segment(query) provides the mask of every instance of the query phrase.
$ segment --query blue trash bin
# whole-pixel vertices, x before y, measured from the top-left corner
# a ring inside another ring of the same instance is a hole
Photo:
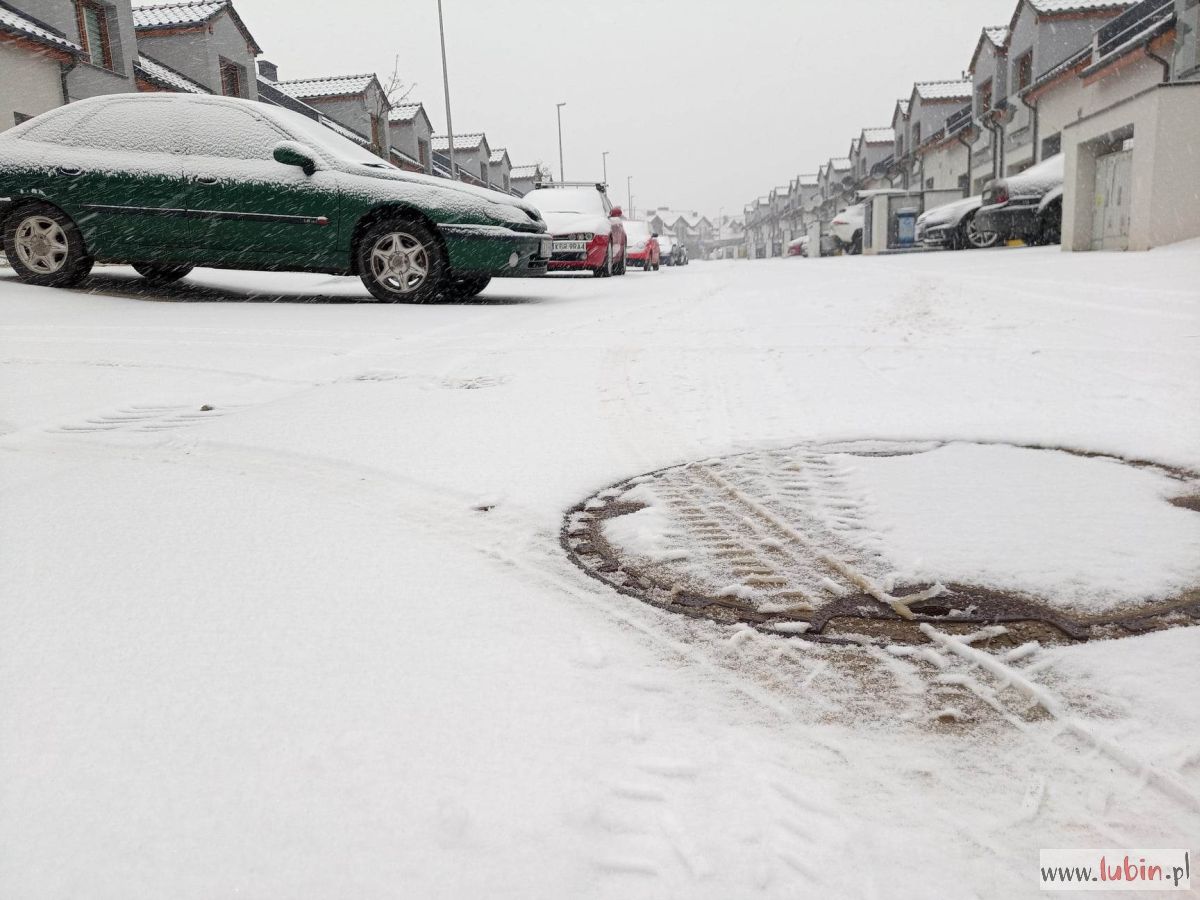
[[[902,248],[910,248],[915,244],[916,222],[919,214],[916,208],[902,208],[897,211],[897,234],[898,246]]]

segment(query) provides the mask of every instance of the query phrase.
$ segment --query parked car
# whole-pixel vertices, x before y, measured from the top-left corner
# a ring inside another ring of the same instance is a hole
[[[690,263],[690,254],[686,245],[681,242],[676,242],[673,254],[673,265],[685,266]]]
[[[359,276],[376,299],[419,303],[475,295],[495,276],[545,274],[552,245],[539,211],[512,196],[401,171],[307,117],[277,107],[231,98],[163,93],[107,96],[73,102],[0,134],[0,218],[6,255],[20,278],[33,284],[64,287],[78,284],[97,262],[131,264],[148,279],[161,285],[181,279],[196,266],[243,269],[316,271]]]
[[[786,255],[790,257],[793,256],[806,256],[808,243],[809,239],[806,235],[789,242],[786,248]]]
[[[678,246],[673,237],[669,234],[660,234],[657,238],[659,246],[661,265],[669,267],[679,265],[679,256],[676,252]]]
[[[918,217],[916,225],[916,241],[930,247],[940,247],[953,250],[992,248],[999,241],[996,233],[981,231],[977,222],[977,214],[982,204],[982,196],[976,196],[940,206],[927,211]]]
[[[999,241],[1019,239],[1031,244],[1052,244],[1061,242],[1062,206],[1064,174],[1064,159],[1062,154],[1058,154],[1020,173],[988,182],[982,196],[982,206],[976,216],[978,229],[997,234]]]
[[[657,233],[652,233],[648,224],[640,221],[630,221],[625,223],[625,229],[628,241],[628,257],[630,264],[638,266],[647,271],[651,270],[658,271],[661,264],[661,252]]]
[[[610,203],[604,184],[599,183],[558,182],[540,185],[523,198],[541,212],[554,239],[553,251],[549,264],[550,271],[590,271],[600,278],[625,274],[627,267],[627,239],[622,210]]]
[[[863,241],[863,231],[865,223],[865,203],[860,203],[849,207],[839,212],[832,221],[830,229],[838,247],[848,254],[853,255],[861,254]]]

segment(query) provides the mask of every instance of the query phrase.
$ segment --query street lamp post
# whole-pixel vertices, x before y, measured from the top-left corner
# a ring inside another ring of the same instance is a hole
[[[610,151],[602,151],[603,173],[603,181],[606,186],[607,184],[607,157]]]
[[[560,157],[560,182],[565,180],[563,160],[562,125],[561,118],[561,108],[566,105],[566,101],[556,104],[558,119],[558,133]]]
[[[451,180],[458,180],[455,162],[454,133],[451,116],[451,107],[448,83],[448,70],[445,43],[442,4],[442,0],[438,0],[438,12],[444,86],[445,109],[447,126],[450,174]]]
[[[632,176],[627,176],[627,207],[628,209],[627,218],[633,219],[634,209],[632,201],[633,199],[631,190]]]

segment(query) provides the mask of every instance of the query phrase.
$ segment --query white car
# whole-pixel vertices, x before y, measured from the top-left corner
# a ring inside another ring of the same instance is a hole
[[[862,253],[863,230],[865,223],[865,203],[860,203],[840,211],[835,217],[831,224],[831,231],[839,247],[852,256]]]
[[[916,231],[917,241],[931,247],[944,247],[951,250],[980,249],[995,246],[998,241],[998,235],[980,230],[976,223],[976,215],[982,204],[982,196],[975,196],[930,209],[917,218]]]
[[[658,240],[660,251],[661,266],[673,266],[681,264],[675,251],[676,247],[676,243],[670,234],[664,233],[659,235]]]

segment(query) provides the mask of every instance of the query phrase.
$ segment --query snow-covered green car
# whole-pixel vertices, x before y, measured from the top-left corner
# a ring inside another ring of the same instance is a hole
[[[232,98],[169,94],[108,96],[72,103],[0,134],[0,219],[6,256],[23,281],[50,286],[71,286],[86,277],[94,262],[127,263],[152,280],[165,284],[184,276],[195,266],[242,269],[312,271],[359,276],[375,298],[387,301],[425,302],[473,296],[494,277],[544,275],[553,246],[539,211],[514,196],[399,170],[313,119],[284,109]]]

